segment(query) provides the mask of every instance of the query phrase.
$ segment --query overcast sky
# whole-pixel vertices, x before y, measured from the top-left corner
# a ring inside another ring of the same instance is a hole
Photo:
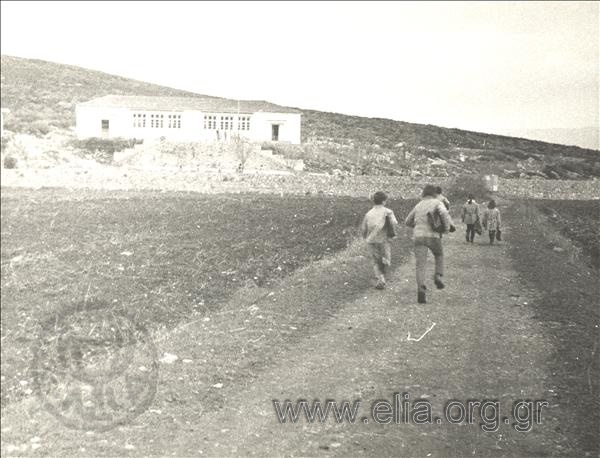
[[[283,105],[499,133],[530,129],[599,127],[599,3],[503,2],[499,3],[291,2],[1,2],[1,54],[41,59],[79,66],[205,94],[244,99],[263,99]]]

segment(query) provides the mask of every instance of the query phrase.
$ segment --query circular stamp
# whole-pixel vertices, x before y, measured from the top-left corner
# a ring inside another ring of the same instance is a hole
[[[128,422],[143,412],[151,405],[156,392],[158,380],[157,350],[146,329],[121,309],[114,308],[102,302],[91,301],[41,322],[37,341],[33,349],[33,359],[31,368],[36,393],[43,407],[68,427],[77,429],[105,431]]]

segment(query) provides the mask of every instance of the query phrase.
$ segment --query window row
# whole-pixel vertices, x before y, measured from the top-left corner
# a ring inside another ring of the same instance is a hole
[[[216,115],[204,115],[204,129],[211,130],[239,130],[250,131],[250,116]]]
[[[161,128],[165,127],[165,114],[153,114],[133,113],[133,128],[146,128],[147,126],[151,128]],[[176,128],[181,128],[181,115],[170,114],[166,116],[166,126],[171,129]]]
[[[167,114],[169,115],[159,114],[133,113],[133,128],[158,128],[181,129],[181,115],[177,114]],[[229,130],[250,131],[250,116],[216,115],[204,115],[204,129],[211,130]]]

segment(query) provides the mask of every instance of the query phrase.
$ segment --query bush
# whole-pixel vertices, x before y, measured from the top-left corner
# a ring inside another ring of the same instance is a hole
[[[512,148],[510,149],[503,150],[503,153],[507,156],[509,156],[518,160],[526,160],[534,155],[531,154],[517,149]]]
[[[83,139],[81,140],[77,139],[72,141],[71,146],[92,153],[100,152],[107,153],[112,155],[114,152],[121,151],[125,149],[133,147],[134,145],[143,143],[143,139],[134,139],[116,138],[110,139],[94,137],[93,138]]]
[[[9,143],[9,139],[8,136],[4,135],[1,137],[0,150],[3,153],[6,149]]]
[[[48,123],[44,121],[38,120],[39,121],[34,121],[29,124],[25,127],[25,132],[32,135],[40,137],[47,135],[50,131],[50,127]]]
[[[4,168],[7,169],[15,169],[17,166],[17,160],[15,157],[11,156],[6,156],[4,159]]]
[[[560,168],[553,165],[547,164],[542,168],[541,172],[543,173],[551,179],[560,179],[561,175]]]
[[[567,159],[569,158],[549,164],[546,164],[542,170],[547,175],[552,177],[551,171],[557,174],[562,178],[570,178],[570,174],[575,173],[581,176],[581,178],[596,177],[600,176],[600,162],[593,157],[587,160]]]
[[[462,175],[458,175],[451,180],[448,185],[448,190],[445,190],[445,195],[452,201],[461,201],[466,200],[469,194],[473,195],[479,202],[487,200],[489,196],[489,191],[487,190],[485,182],[482,175],[468,175],[464,174]]]
[[[143,143],[143,139],[134,139],[116,138],[110,139],[94,137],[93,138],[83,139],[75,139],[70,142],[70,144],[73,148],[81,150],[86,156],[90,156],[97,161],[104,163],[109,163],[112,161],[114,153],[135,146],[133,145]]]

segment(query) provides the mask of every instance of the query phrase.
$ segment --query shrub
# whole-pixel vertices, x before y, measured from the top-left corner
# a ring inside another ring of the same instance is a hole
[[[112,162],[114,153],[132,147],[136,144],[142,143],[144,140],[134,139],[116,138],[110,139],[94,137],[93,138],[83,139],[75,139],[70,142],[70,146],[81,151],[84,156],[90,157],[99,162],[104,163],[108,163]]]
[[[551,179],[561,179],[561,175],[560,168],[553,165],[548,164],[543,167],[541,171],[547,176]],[[558,178],[557,177],[558,174]]]
[[[448,189],[444,191],[447,197],[452,201],[461,201],[466,200],[469,194],[472,194],[476,200],[481,201],[487,200],[489,193],[482,175],[474,174],[471,175],[463,174],[455,177],[447,184]]]
[[[7,169],[13,169],[17,167],[17,160],[15,157],[11,156],[6,156],[4,159],[4,168]]]
[[[9,145],[9,140],[8,136],[3,135],[1,138],[0,149],[0,150],[2,153],[6,150],[8,143]]]
[[[505,157],[506,156],[507,156],[514,160],[514,159],[521,160],[526,160],[530,157],[532,157],[532,154],[524,152],[520,150],[513,148],[506,148],[501,151]]]
[[[32,122],[25,127],[25,132],[32,135],[40,137],[47,135],[50,131],[50,127],[48,123],[44,121],[38,120]]]
[[[132,147],[136,144],[140,144],[144,141],[140,139],[133,139],[117,138],[109,139],[95,137],[81,140],[73,140],[72,145],[77,148],[91,152],[98,152],[98,151],[112,154],[112,153]]]
[[[600,176],[600,162],[593,158],[586,160],[579,160],[566,158],[566,159],[545,165],[542,172],[552,177],[551,171],[557,174],[562,178],[570,178],[570,174],[575,173],[579,174],[582,178],[589,177]]]

